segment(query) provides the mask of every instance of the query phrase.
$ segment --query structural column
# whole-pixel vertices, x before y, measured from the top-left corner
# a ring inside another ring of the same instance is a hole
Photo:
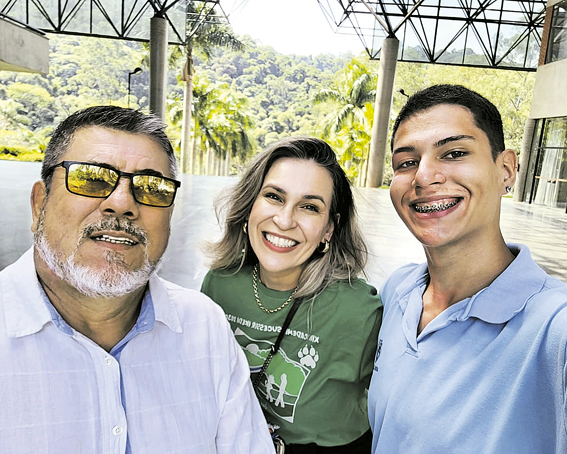
[[[519,169],[515,186],[513,200],[517,202],[525,201],[525,191],[527,174],[531,149],[535,127],[537,120],[528,118],[525,124],[519,162]]]
[[[384,39],[381,50],[375,105],[375,108],[368,162],[367,187],[377,187],[382,186],[386,153],[386,147],[388,135],[391,109],[399,43],[395,37],[389,37]]]
[[[165,118],[166,93],[167,79],[167,20],[156,15],[151,19],[150,28],[150,98],[149,103],[150,111],[163,119]]]
[[[180,153],[180,162],[181,172],[193,174],[194,170],[194,165],[191,146],[191,119],[192,97],[192,87],[189,61],[187,61],[183,68],[182,79],[184,82],[184,93],[183,116]]]

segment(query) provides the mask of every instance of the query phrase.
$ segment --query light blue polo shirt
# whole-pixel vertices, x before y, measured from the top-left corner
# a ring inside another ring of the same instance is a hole
[[[508,244],[516,259],[491,285],[473,296],[455,304],[440,314],[417,336],[417,329],[423,305],[421,299],[428,280],[427,265],[409,265],[399,269],[386,281],[381,293],[384,304],[384,314],[369,393],[369,416],[374,435],[373,453],[425,454],[429,453],[536,454],[567,453],[566,351],[567,347],[567,286],[560,281],[547,275],[533,260],[526,245]]]

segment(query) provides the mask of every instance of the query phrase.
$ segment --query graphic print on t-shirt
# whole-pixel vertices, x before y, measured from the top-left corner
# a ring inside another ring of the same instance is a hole
[[[270,408],[271,412],[285,420],[293,423],[296,406],[301,396],[302,390],[311,370],[315,368],[319,357],[313,346],[306,346],[294,353],[301,359],[299,362],[291,359],[284,348],[280,347],[279,351],[272,359],[264,375],[258,384],[257,391],[260,403],[265,408]],[[244,333],[241,329],[237,328],[234,333],[243,349],[246,355],[252,374],[258,373],[262,367],[273,343],[268,341],[255,339]]]

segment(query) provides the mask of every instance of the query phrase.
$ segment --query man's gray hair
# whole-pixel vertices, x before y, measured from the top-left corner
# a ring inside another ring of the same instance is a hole
[[[156,142],[168,156],[170,171],[173,178],[177,178],[177,161],[171,144],[165,132],[165,125],[160,118],[152,114],[145,114],[136,110],[114,106],[94,106],[76,112],[60,123],[54,132],[46,149],[41,172],[41,176],[49,193],[51,182],[53,166],[59,164],[63,155],[67,152],[76,132],[82,128],[97,126],[123,132],[144,135]]]

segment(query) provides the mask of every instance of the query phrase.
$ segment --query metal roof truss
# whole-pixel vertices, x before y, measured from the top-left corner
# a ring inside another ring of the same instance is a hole
[[[546,6],[546,0],[317,0],[331,25],[339,32],[355,31],[365,45],[368,55],[373,59],[379,59],[382,40],[387,37],[397,37],[400,41],[399,60],[403,61],[528,70],[536,70],[538,61]]]
[[[46,32],[61,34],[79,35],[140,41],[150,41],[150,19],[156,15],[167,19],[169,27],[168,37],[171,44],[185,44],[186,38],[197,25],[215,18],[226,18],[218,0],[202,0],[193,2],[199,13],[188,14],[188,0],[0,0],[0,14]]]

